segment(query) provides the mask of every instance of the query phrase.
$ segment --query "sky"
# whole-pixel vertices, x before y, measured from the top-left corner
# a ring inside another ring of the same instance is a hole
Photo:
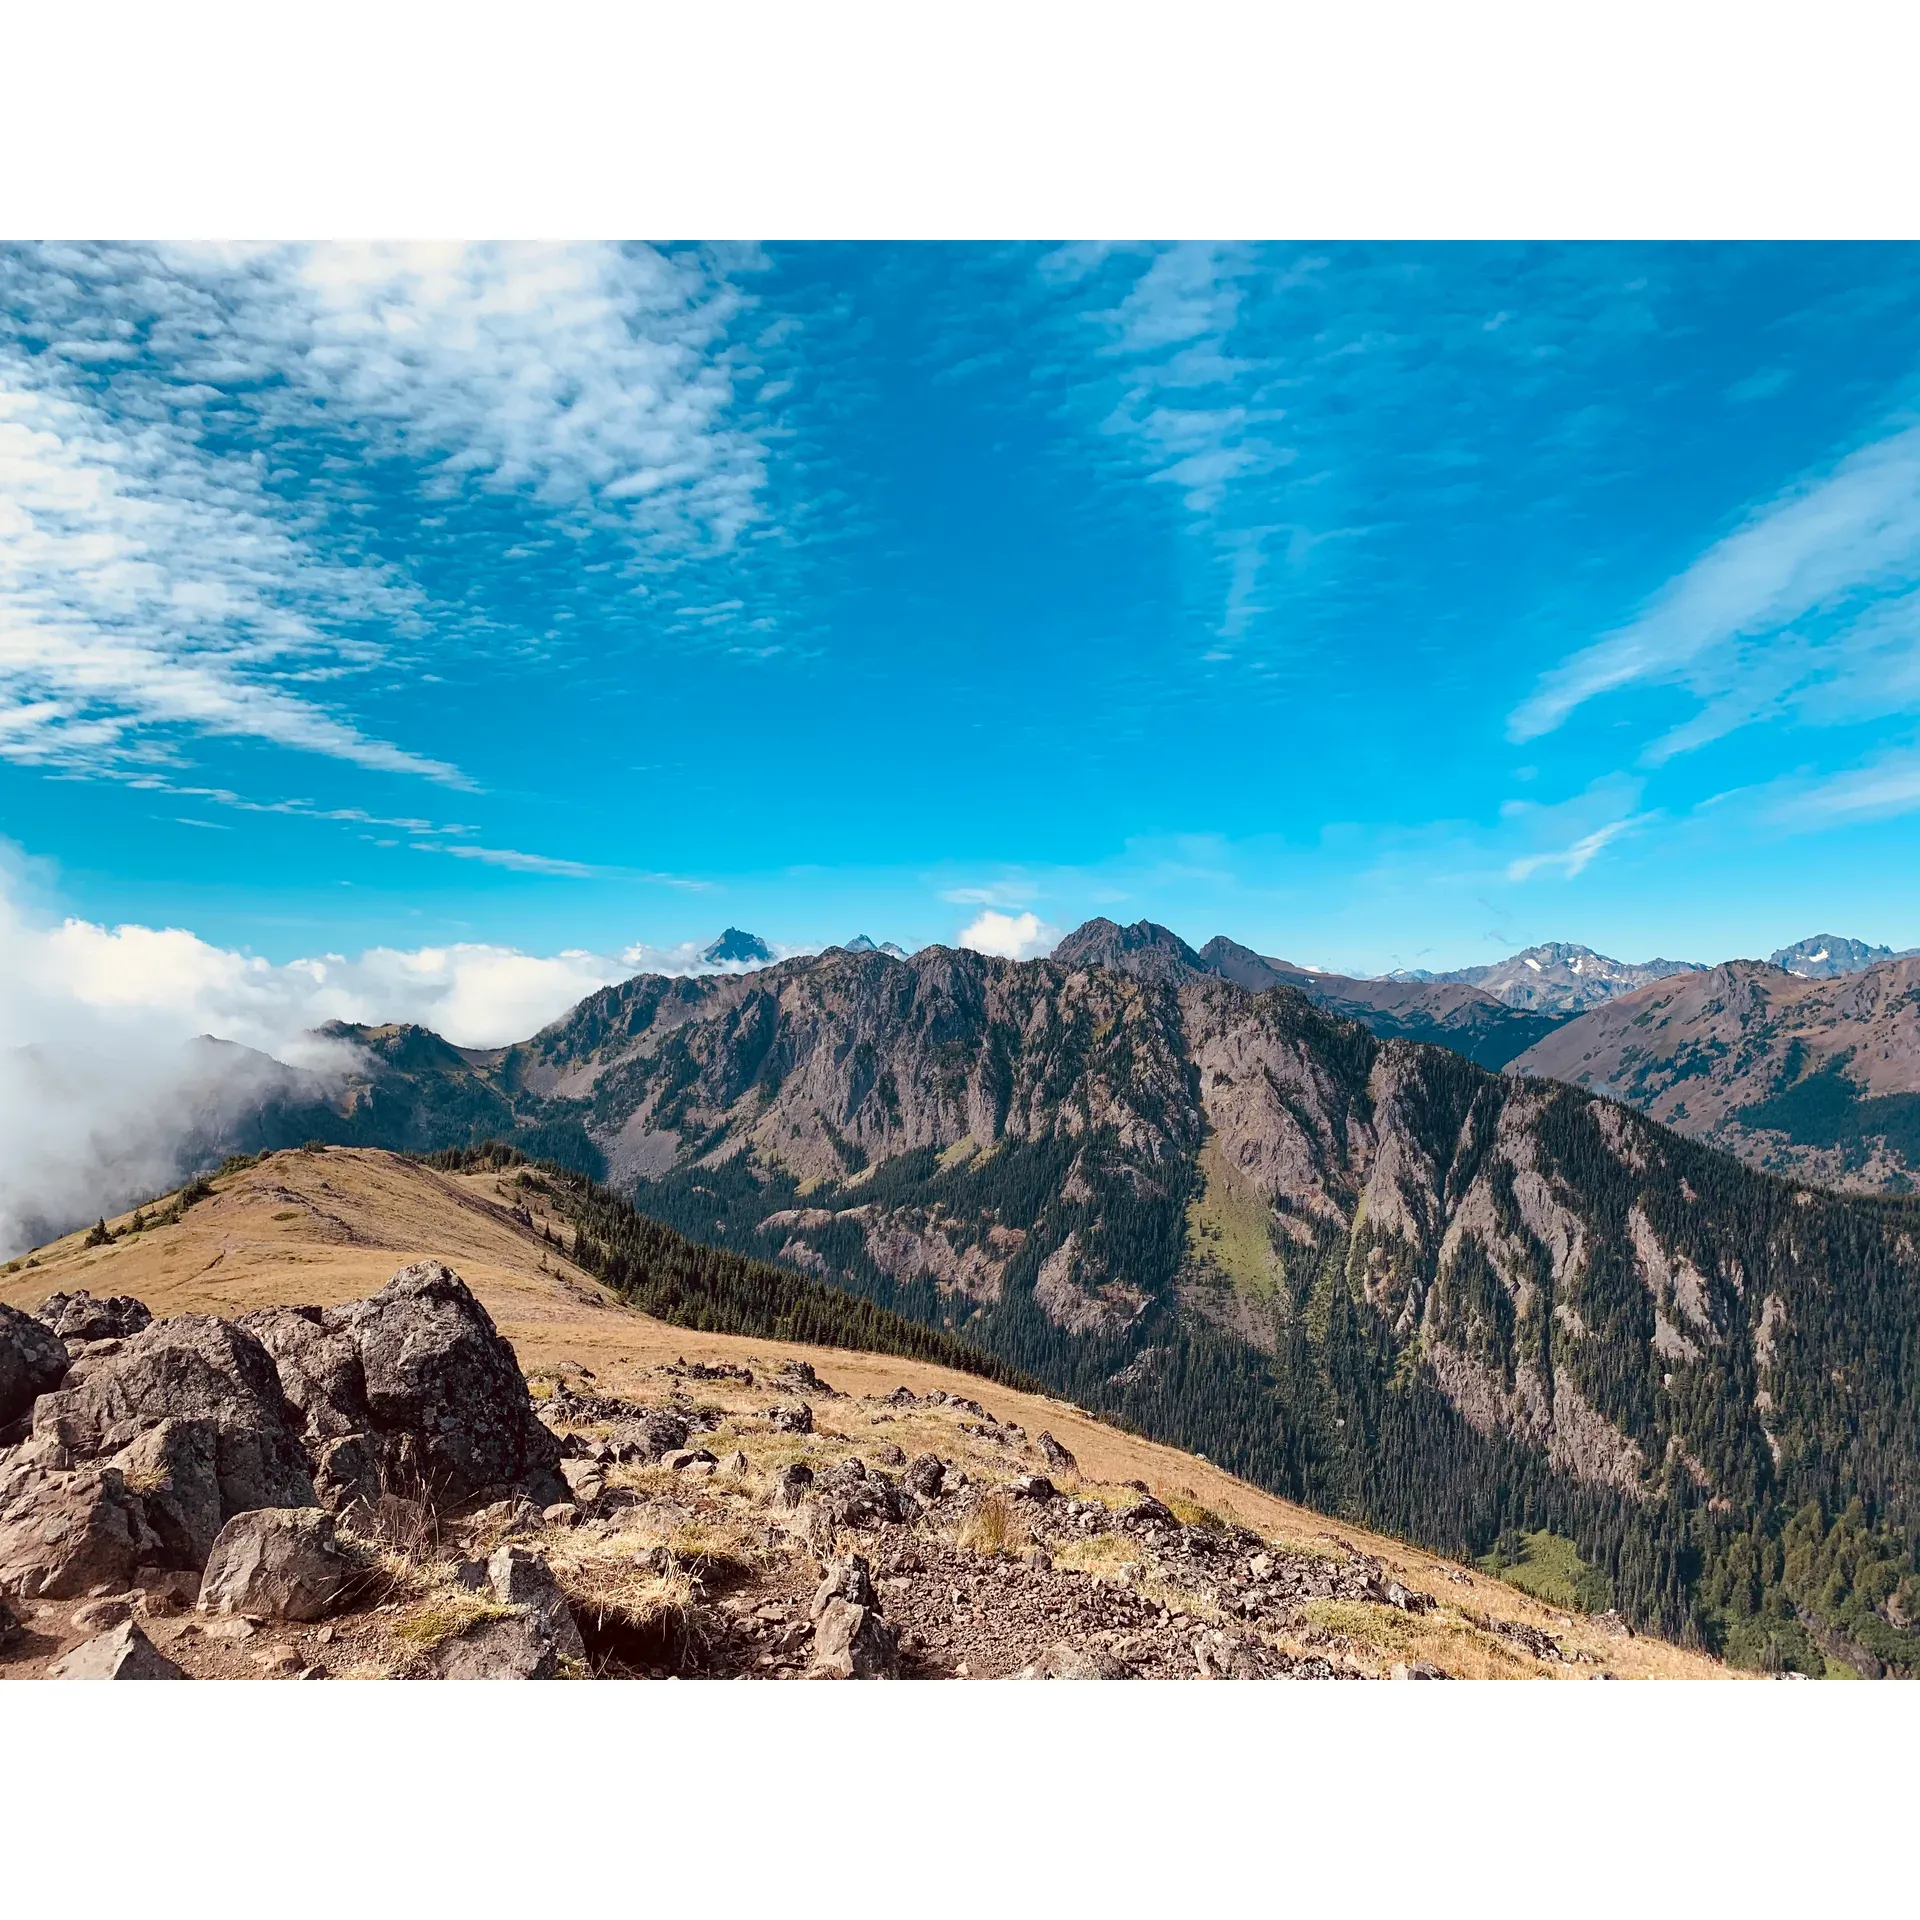
[[[1632,959],[1757,956],[1814,931],[1920,946],[1920,251],[1900,245],[1269,245],[33,246],[0,250],[0,1045],[44,1038],[75,1006],[270,1045],[319,1018],[422,1018],[471,1045],[520,1038],[604,979],[685,964],[729,924],[796,951],[853,936],[1033,954],[1094,913],[1350,972],[1471,965],[1552,938]]]

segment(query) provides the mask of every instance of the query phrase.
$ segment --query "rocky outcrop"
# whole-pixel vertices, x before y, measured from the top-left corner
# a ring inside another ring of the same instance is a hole
[[[369,1425],[384,1444],[383,1469],[391,1479],[404,1476],[439,1502],[455,1502],[507,1484],[541,1482],[552,1499],[562,1497],[556,1471],[561,1452],[552,1432],[537,1419],[511,1348],[461,1278],[442,1262],[426,1261],[401,1269],[377,1295],[323,1316],[325,1328],[346,1334],[357,1351]]]
[[[0,1439],[28,1414],[36,1398],[58,1386],[68,1370],[69,1356],[64,1341],[37,1318],[0,1303]]]
[[[222,1519],[263,1506],[311,1506],[314,1497],[310,1470],[273,1361],[258,1339],[230,1323],[202,1315],[159,1321],[109,1351],[77,1361],[58,1390],[42,1395],[33,1407],[34,1436],[55,1441],[78,1460],[114,1455],[166,1421],[199,1422],[212,1436],[213,1466]]]
[[[56,1294],[35,1318],[0,1308],[0,1378],[15,1427],[30,1419],[30,1439],[0,1457],[0,1593],[50,1600],[205,1570],[200,1599],[206,1609],[293,1620],[319,1619],[335,1604],[355,1569],[334,1535],[336,1514],[374,1532],[403,1509],[431,1528],[432,1508],[503,1488],[533,1496],[533,1511],[565,1497],[558,1438],[537,1417],[511,1349],[462,1280],[440,1262],[404,1267],[379,1294],[339,1309],[272,1309],[237,1323],[199,1315],[155,1321],[138,1300]],[[660,1438],[686,1436],[686,1422],[665,1415],[658,1430],[645,1424],[646,1409],[623,1408],[647,1458]],[[576,1635],[560,1632],[561,1658],[574,1658]],[[55,1327],[81,1327],[100,1336],[61,1338]]]
[[[125,1295],[97,1299],[83,1288],[72,1292],[57,1292],[42,1303],[35,1316],[61,1340],[83,1342],[129,1338],[145,1330],[152,1323],[151,1311],[140,1301]]]

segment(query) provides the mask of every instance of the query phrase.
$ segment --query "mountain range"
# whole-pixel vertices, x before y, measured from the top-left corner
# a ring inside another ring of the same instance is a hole
[[[1761,1174],[1596,1092],[1528,1073],[1497,1073],[1403,1028],[1456,1015],[1475,1042],[1531,1015],[1462,982],[1413,982],[1415,1002],[1360,1002],[1351,982],[1289,968],[1222,939],[1195,951],[1163,928],[1095,921],[1028,963],[936,946],[907,959],[841,948],[731,975],[639,977],[599,991],[526,1043],[462,1050],[417,1027],[330,1028],[360,1062],[343,1085],[296,1077],[252,1111],[250,1147],[302,1139],[426,1149],[495,1138],[598,1177],[692,1240],[761,1257],[966,1339],[1076,1401],[1286,1494],[1448,1552],[1480,1554],[1543,1530],[1562,1542],[1594,1597],[1753,1665],[1920,1665],[1920,1581],[1911,1548],[1920,1508],[1920,1201],[1846,1196]],[[1515,1065],[1650,994],[1697,995],[1737,968],[1674,975],[1546,1032]],[[1747,966],[1804,994],[1873,993],[1906,962],[1827,984]]]

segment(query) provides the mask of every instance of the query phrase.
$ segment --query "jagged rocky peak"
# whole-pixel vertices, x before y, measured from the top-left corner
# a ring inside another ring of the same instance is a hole
[[[1773,952],[1769,962],[1803,978],[1826,979],[1859,972],[1888,961],[1916,956],[1920,949],[1894,949],[1832,934],[1816,934]]]
[[[904,949],[892,941],[877,943],[863,932],[842,944],[841,951],[860,954],[877,952],[904,961],[908,956]]]
[[[760,937],[733,927],[729,927],[700,954],[702,962],[709,965],[732,964],[758,965],[771,963],[777,958],[771,947]]]
[[[1658,958],[1638,963],[1621,962],[1578,943],[1550,941],[1524,949],[1501,961],[1433,975],[1435,979],[1475,985],[1508,1005],[1529,1009],[1575,1012],[1675,974],[1706,971],[1703,963]]]
[[[1065,937],[1054,950],[1052,959],[1069,968],[1108,967],[1146,978],[1166,978],[1187,971],[1203,973],[1209,971],[1196,952],[1168,928],[1143,919],[1125,928],[1104,917],[1093,918]]]

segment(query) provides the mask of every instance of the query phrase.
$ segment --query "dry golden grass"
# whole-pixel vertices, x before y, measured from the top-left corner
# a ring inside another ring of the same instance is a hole
[[[29,1308],[58,1288],[137,1294],[159,1315],[206,1311],[228,1315],[271,1304],[343,1302],[377,1290],[402,1263],[429,1256],[449,1261],[481,1297],[532,1378],[658,1399],[658,1368],[675,1360],[750,1366],[761,1381],[784,1359],[806,1360],[843,1393],[877,1401],[901,1385],[923,1395],[936,1388],[982,1401],[997,1418],[1052,1432],[1079,1460],[1077,1495],[1121,1508],[1136,1498],[1121,1483],[1142,1479],[1165,1501],[1233,1516],[1284,1550],[1339,1558],[1352,1549],[1379,1559],[1393,1578],[1491,1618],[1537,1626],[1623,1677],[1729,1677],[1714,1660],[1644,1637],[1616,1641],[1584,1617],[1563,1612],[1493,1578],[1274,1497],[1193,1456],[1117,1431],[1059,1400],[1015,1393],[923,1362],[676,1328],[628,1309],[541,1239],[542,1201],[490,1174],[446,1176],[380,1150],[336,1149],[324,1153],[284,1152],[214,1181],[214,1191],[173,1223],[151,1224],[172,1196],[146,1203],[147,1230],[92,1249],[81,1232],[65,1237],[0,1277],[0,1300]],[[862,1441],[771,1435],[740,1422],[730,1432],[761,1474],[798,1459],[819,1466],[884,1440],[962,1460],[978,1479],[1013,1470],[1005,1451],[974,1445],[940,1409],[904,1408],[887,1420],[841,1400],[814,1405],[823,1428],[862,1422]],[[656,1497],[675,1483],[655,1470],[615,1469],[608,1478]],[[761,1388],[735,1395],[703,1382],[703,1393],[738,1413],[768,1398]],[[535,1208],[532,1231],[514,1220],[509,1209],[520,1200]],[[1596,1669],[1556,1665],[1546,1671],[1573,1678]],[[1458,1656],[1413,1654],[1460,1671]]]

